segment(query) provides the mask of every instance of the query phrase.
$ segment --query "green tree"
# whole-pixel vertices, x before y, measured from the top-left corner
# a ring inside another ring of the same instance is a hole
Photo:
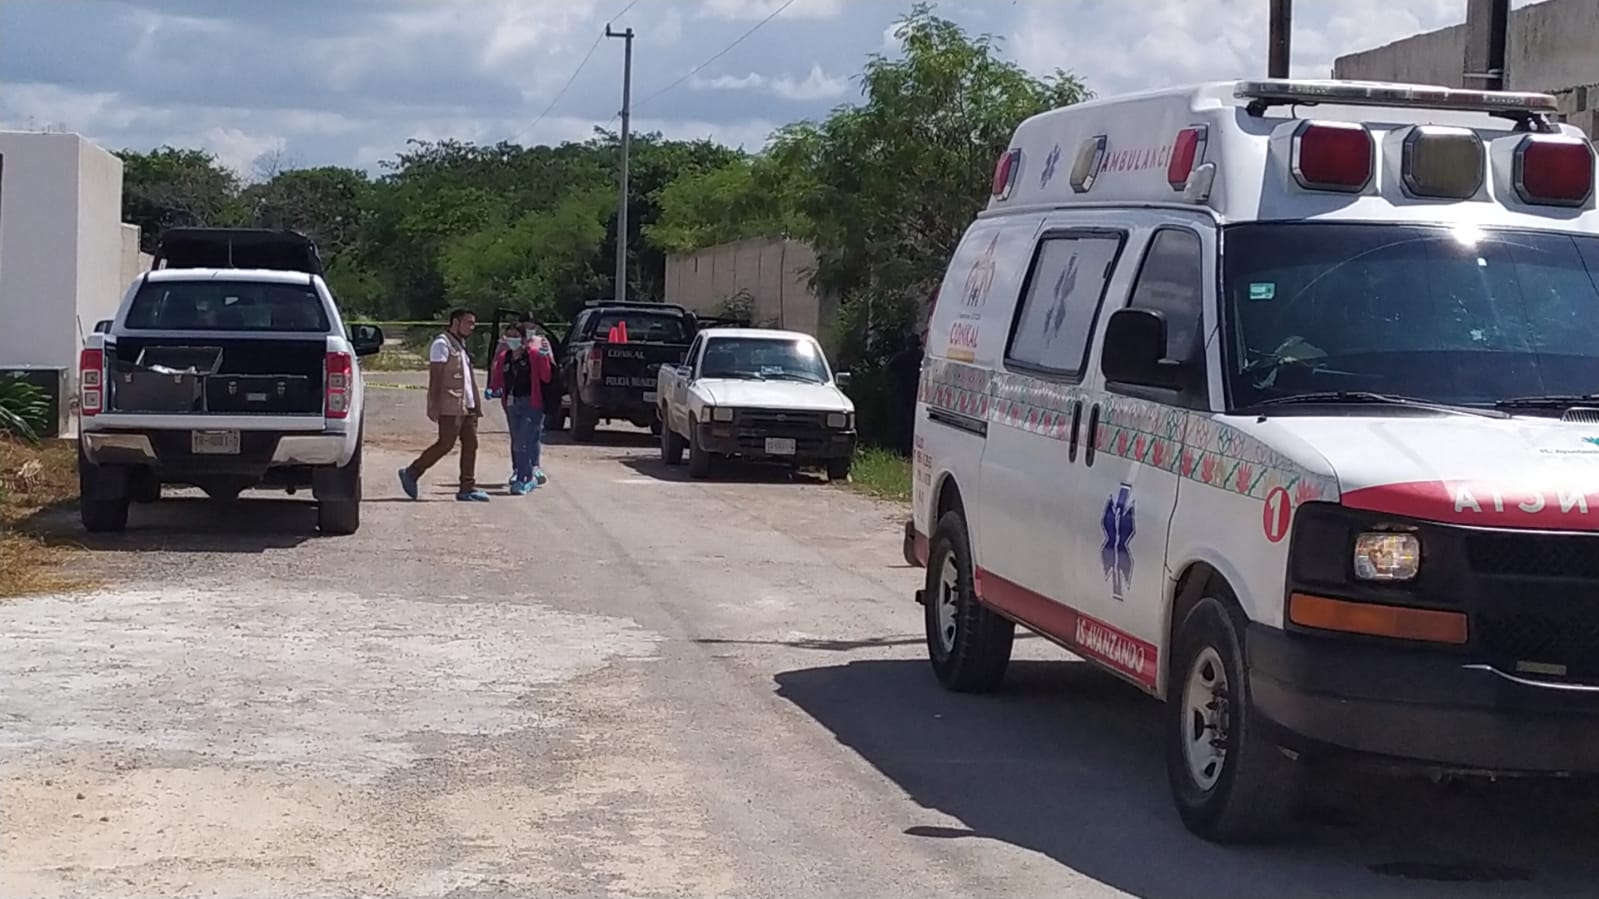
[[[237,224],[241,218],[239,177],[220,163],[214,155],[204,151],[164,146],[148,152],[121,150],[117,154],[123,163],[123,220],[140,226],[142,250],[152,252],[163,231],[170,227],[195,226],[221,226]]]

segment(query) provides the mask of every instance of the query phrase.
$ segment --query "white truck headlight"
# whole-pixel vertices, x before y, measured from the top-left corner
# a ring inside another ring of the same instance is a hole
[[[838,412],[828,414],[826,421],[828,427],[834,429],[847,429],[853,426],[853,413],[849,413]]]
[[[1365,532],[1359,534],[1355,542],[1353,554],[1353,566],[1357,578],[1368,581],[1408,581],[1415,577],[1419,569],[1421,550],[1419,538],[1415,534],[1394,532]]]
[[[727,407],[715,407],[711,412],[711,420],[719,422],[731,422],[734,417],[734,409]]]

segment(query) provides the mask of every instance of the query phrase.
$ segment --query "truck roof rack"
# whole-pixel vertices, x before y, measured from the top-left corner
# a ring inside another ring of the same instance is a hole
[[[659,309],[668,309],[687,312],[687,308],[680,305],[656,301],[638,300],[621,301],[615,300],[598,299],[585,301],[585,307],[608,306]]]
[[[1246,108],[1251,115],[1259,116],[1273,106],[1331,104],[1367,107],[1419,109],[1486,113],[1515,121],[1521,129],[1546,132],[1554,130],[1548,118],[1559,110],[1556,98],[1546,93],[1472,90],[1428,85],[1342,80],[1292,79],[1264,79],[1237,82],[1234,97],[1248,102]]]
[[[289,230],[226,228],[181,227],[167,229],[161,234],[152,259],[152,269],[175,268],[245,268],[300,272],[313,275],[324,275],[323,263],[313,241],[304,234]]]

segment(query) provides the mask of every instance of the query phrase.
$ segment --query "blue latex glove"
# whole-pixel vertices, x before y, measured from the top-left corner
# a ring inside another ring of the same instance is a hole
[[[545,340],[540,342],[539,355],[546,357],[552,357],[553,353],[552,348],[548,340]]]
[[[488,399],[498,399],[502,392],[492,388],[490,388],[485,391],[485,397]]]

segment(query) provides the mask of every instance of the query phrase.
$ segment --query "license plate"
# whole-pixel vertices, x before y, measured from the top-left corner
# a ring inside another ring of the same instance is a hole
[[[796,440],[792,438],[766,438],[765,443],[766,453],[772,455],[794,455],[796,451]]]
[[[646,391],[644,394],[644,402],[655,402],[657,399],[657,392],[653,391]]]
[[[193,454],[224,455],[235,455],[240,453],[240,433],[236,430],[217,430],[213,431],[192,431],[191,446]]]

